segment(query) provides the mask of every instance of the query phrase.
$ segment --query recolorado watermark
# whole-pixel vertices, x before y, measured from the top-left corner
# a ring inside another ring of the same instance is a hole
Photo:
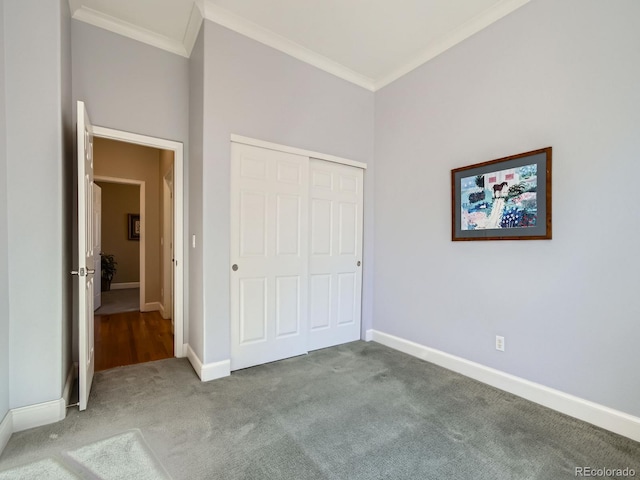
[[[598,477],[602,478],[611,477],[623,478],[627,477],[630,478],[636,476],[636,471],[633,469],[628,467],[624,468],[605,468],[583,467],[575,467],[575,477]]]

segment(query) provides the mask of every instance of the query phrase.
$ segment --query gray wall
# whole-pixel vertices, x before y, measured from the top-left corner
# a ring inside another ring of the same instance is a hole
[[[375,129],[376,175],[375,276],[376,288],[374,328],[635,415],[640,416],[640,385],[638,378],[640,325],[638,236],[637,183],[640,176],[640,102],[638,48],[640,41],[640,1],[624,0],[613,2],[536,0],[380,91],[376,95]],[[450,242],[450,169],[553,145],[553,240],[528,242]],[[495,334],[506,336],[506,353],[494,349]]]
[[[10,319],[9,353],[10,377],[10,407],[14,408],[61,398],[64,377],[63,340],[67,319],[63,317],[68,309],[66,301],[69,264],[66,264],[65,204],[63,187],[64,165],[63,155],[62,98],[67,78],[63,73],[62,21],[63,10],[61,2],[42,2],[38,0],[6,0],[4,4],[6,17],[5,32],[7,174],[8,230],[8,263]]]
[[[6,119],[5,110],[6,106],[5,89],[5,64],[4,53],[5,49],[4,32],[4,0],[0,4],[0,62],[0,421],[1,423],[9,409],[9,311],[8,277],[7,272],[8,250],[7,240],[8,236],[7,213],[7,182]]]
[[[94,125],[112,128],[187,143],[188,135],[188,59],[73,19],[71,25],[73,64],[73,101],[81,100],[86,103],[89,115]]]
[[[80,99],[85,102],[92,123],[96,125],[180,142],[184,143],[185,178],[184,191],[188,193],[189,150],[188,146],[189,124],[189,60],[185,58],[81,22],[72,19],[71,24],[72,54],[73,104]],[[184,317],[187,324],[189,318],[188,305],[185,301]],[[188,233],[188,217],[185,215],[185,246]],[[189,202],[185,199],[184,212],[188,212]],[[185,249],[185,262],[188,261],[189,249]],[[185,278],[185,289],[188,293],[188,278]],[[73,349],[77,358],[77,348]]]
[[[199,358],[203,358],[204,347],[203,286],[204,279],[203,274],[202,242],[203,210],[202,200],[203,184],[203,115],[204,93],[204,29],[201,28],[189,60],[189,141],[190,145],[189,172],[189,236],[196,235],[196,249],[192,248],[192,243],[189,239],[185,244],[189,252],[189,305],[190,319],[188,333],[185,337],[188,343]]]
[[[229,316],[230,152],[230,137],[232,133],[348,158],[373,165],[373,93],[342,80],[282,53],[206,20],[204,26],[204,99],[203,128],[204,134],[203,157],[203,241],[200,245],[206,247],[202,254],[205,279],[203,284],[205,329],[204,336],[205,349],[203,361],[207,363],[229,359]],[[364,261],[367,266],[372,258],[371,217],[365,227],[366,250]],[[370,209],[372,197],[372,169],[365,174],[365,201]],[[369,272],[365,272],[365,288],[370,285]],[[365,313],[370,311],[366,304],[371,301],[369,296],[365,301]]]

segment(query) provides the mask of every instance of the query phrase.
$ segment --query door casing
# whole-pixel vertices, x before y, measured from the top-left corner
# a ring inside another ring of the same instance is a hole
[[[101,255],[101,214],[102,210],[101,206],[102,192],[101,188],[97,185],[95,185],[95,175],[93,188],[94,190],[93,199],[94,221],[94,229],[93,233],[94,237],[94,252],[96,252],[94,256],[94,268],[95,272],[94,277],[97,281],[94,281],[94,311],[101,306]]]

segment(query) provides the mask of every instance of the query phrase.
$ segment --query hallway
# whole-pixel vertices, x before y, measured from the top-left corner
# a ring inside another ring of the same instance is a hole
[[[101,306],[93,313],[96,315],[107,315],[124,312],[139,311],[140,307],[140,288],[131,288],[129,289],[114,289],[101,292]]]

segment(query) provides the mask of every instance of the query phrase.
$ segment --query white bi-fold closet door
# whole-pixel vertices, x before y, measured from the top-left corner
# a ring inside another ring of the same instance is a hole
[[[363,182],[363,169],[292,153],[240,143],[232,142],[231,175],[231,369],[236,370],[302,354],[309,351],[360,339]]]

